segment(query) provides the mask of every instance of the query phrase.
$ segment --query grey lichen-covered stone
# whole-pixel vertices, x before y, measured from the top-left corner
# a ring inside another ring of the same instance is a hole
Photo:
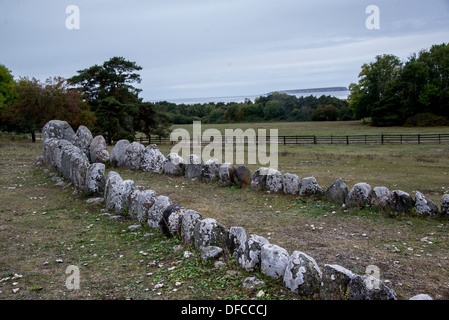
[[[106,209],[122,214],[129,206],[129,194],[135,189],[134,181],[128,180],[123,181],[119,174],[113,171],[109,171],[108,177],[106,181],[105,192],[105,201]]]
[[[91,131],[86,127],[82,125],[80,125],[76,131],[74,145],[77,146],[90,160],[90,145],[93,138]]]
[[[128,205],[129,203],[128,212],[130,218],[135,219],[137,218],[138,208],[138,197],[141,192],[145,190],[146,189],[142,186],[135,186],[134,190],[129,194],[128,199]]]
[[[79,148],[70,143],[66,144],[65,143],[61,150],[61,154],[59,164],[61,165],[57,168],[62,174],[64,178],[70,181],[72,181],[72,168],[73,164],[72,162],[72,158],[77,156],[78,155],[82,157],[87,161],[87,159],[84,154],[83,154]]]
[[[427,294],[418,294],[408,300],[433,300],[433,298]]]
[[[127,146],[125,150],[125,156],[123,165],[126,169],[135,170],[140,170],[141,168],[141,163],[142,155],[145,149],[145,148],[141,143],[137,142],[133,142]]]
[[[244,164],[244,165],[237,166],[239,167],[233,169],[233,171],[231,175],[231,182],[235,185],[242,188],[246,187],[251,185],[252,180],[252,176],[250,171],[247,165]]]
[[[342,204],[344,204],[348,195],[348,188],[343,179],[339,178],[332,183],[326,191],[325,194],[327,198],[327,200],[333,203]]]
[[[72,152],[80,152],[82,151],[78,148],[72,148],[73,144],[70,142],[66,140],[58,140],[54,143],[50,141],[49,147],[50,145],[49,149],[52,153],[52,159],[50,162],[52,167],[58,169],[60,172],[62,169],[62,157],[63,149],[65,146],[69,146],[70,150],[75,150]],[[67,154],[65,160],[63,161],[67,161]],[[67,167],[68,163],[65,163],[66,167]],[[65,150],[68,151],[69,149]]]
[[[47,139],[53,138],[66,140],[72,143],[74,143],[76,139],[74,130],[72,128],[66,121],[56,120],[51,120],[45,124],[42,130],[42,140],[44,144]]]
[[[242,257],[240,257],[239,264],[245,269],[249,271],[260,270],[261,254],[261,249],[264,244],[270,244],[268,240],[261,236],[255,235],[251,235],[245,243],[244,253]]]
[[[159,196],[155,197],[153,206],[149,209],[147,216],[147,222],[150,228],[159,228],[160,224],[160,222],[162,219],[163,213],[168,206],[172,204],[170,198],[166,196]]]
[[[196,211],[192,210],[187,210],[183,216],[182,215],[181,224],[181,236],[185,244],[190,244],[194,243],[194,234],[195,226],[197,222],[203,219],[202,215]]]
[[[412,197],[408,193],[401,190],[393,190],[392,194],[392,198],[391,209],[396,212],[403,213],[408,213],[414,208],[415,202]]]
[[[371,205],[376,208],[381,209],[390,209],[392,204],[393,199],[393,195],[391,191],[387,188],[382,186],[380,187],[374,187],[371,195]]]
[[[176,175],[181,176],[179,175],[184,175],[184,159],[176,153],[170,153],[166,158],[165,162],[164,163],[164,172],[167,174]]]
[[[360,183],[355,184],[349,193],[346,199],[346,205],[349,207],[355,207],[362,208],[370,204],[371,198],[372,189],[370,185],[366,183],[362,182]]]
[[[162,218],[160,222],[160,226],[162,231],[165,236],[171,237],[176,234],[180,234],[181,228],[181,222],[182,218],[186,211],[184,207],[178,204],[172,204],[167,207],[162,214]]]
[[[441,204],[441,216],[445,218],[449,218],[449,194],[446,194],[442,196],[440,206]]]
[[[220,166],[218,159],[214,158],[212,158],[203,163],[202,168],[202,178],[206,180],[214,180],[218,179],[218,175]]]
[[[221,248],[226,248],[227,235],[227,231],[224,226],[219,223],[214,219],[210,218],[206,218],[201,220],[196,223],[194,231],[194,238],[195,248],[200,250],[204,247],[209,246],[217,246]]]
[[[185,166],[185,176],[190,179],[196,178],[200,178],[202,173],[202,167],[203,163],[200,157],[194,154],[191,154]]]
[[[232,257],[235,258],[235,261],[239,262],[243,256],[244,254],[247,237],[245,230],[241,227],[231,227],[228,232],[227,247]]]
[[[71,174],[70,172],[71,181],[75,187],[80,189],[86,192],[86,182],[87,172],[90,165],[86,155],[82,152],[78,153],[73,153],[71,157]]]
[[[117,193],[118,187],[118,185],[122,183],[123,181],[121,177],[118,173],[114,171],[110,171],[107,176],[105,185],[104,198],[105,204],[107,209],[110,210],[114,207],[112,202],[115,197]]]
[[[320,196],[324,194],[324,192],[322,188],[314,177],[306,177],[301,180],[301,186],[299,191],[299,195],[304,196]]]
[[[105,185],[106,181],[105,172],[105,165],[101,163],[92,163],[88,168],[86,175],[86,190],[96,196],[104,194]]]
[[[136,217],[138,221],[139,222],[143,222],[147,220],[149,215],[150,210],[154,204],[156,196],[156,192],[152,190],[144,190],[137,194],[137,212]]]
[[[295,195],[299,194],[299,192],[301,184],[301,179],[297,176],[299,175],[289,173],[285,173],[283,177],[283,189],[284,193],[289,194]]]
[[[201,248],[201,260],[204,262],[210,262],[215,260],[219,258],[223,255],[223,249],[219,247],[215,246],[206,246]]]
[[[130,144],[129,140],[123,139],[118,141],[117,141],[112,150],[111,149],[110,160],[110,164],[115,167],[124,167],[126,149]]]
[[[161,174],[164,172],[164,164],[166,159],[164,155],[160,151],[156,144],[148,145],[143,152],[141,162],[141,168],[143,171],[147,171],[156,173]]]
[[[55,138],[50,138],[43,142],[43,160],[46,166],[56,168],[53,155],[54,148],[55,148],[59,140]]]
[[[279,246],[272,244],[264,244],[261,249],[261,272],[264,274],[274,278],[283,278],[284,274],[289,261],[289,255],[287,251],[283,248]]]
[[[355,275],[349,270],[339,265],[332,265],[326,264],[323,269],[322,274],[321,286],[320,295],[321,299],[326,300],[347,300],[349,293],[349,284],[351,280]]]
[[[229,162],[225,162],[219,167],[218,174],[218,182],[220,186],[226,187],[230,185],[231,184],[231,180],[235,170],[234,166],[230,163]]]
[[[283,189],[283,177],[280,171],[273,169],[269,168],[266,179],[266,189],[274,193],[281,192]]]
[[[106,163],[109,158],[109,153],[107,149],[107,145],[105,140],[103,136],[99,135],[95,137],[94,137],[90,144],[90,158],[93,163],[97,162],[102,163]]]
[[[255,190],[262,190],[262,191],[266,189],[266,181],[267,175],[270,169],[266,167],[262,167],[254,171],[252,178],[251,184],[251,188]]]
[[[432,201],[424,196],[421,192],[417,191],[415,194],[415,210],[418,214],[426,216],[435,216],[439,214],[439,210],[436,204]]]
[[[284,285],[293,292],[296,292],[303,296],[311,298],[316,298],[319,293],[321,285],[321,278],[322,274],[320,269],[313,258],[302,252],[298,251],[294,251],[291,255],[284,275]]]
[[[356,275],[351,280],[349,284],[349,300],[397,300],[397,296],[395,292],[379,279],[376,278],[370,275],[366,275],[362,276]]]

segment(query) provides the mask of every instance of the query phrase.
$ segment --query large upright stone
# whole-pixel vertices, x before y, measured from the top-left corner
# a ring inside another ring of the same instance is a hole
[[[285,249],[273,244],[264,244],[261,249],[261,272],[266,275],[276,279],[284,277],[284,274],[289,261],[289,254]]]
[[[363,183],[359,183],[355,184],[349,193],[346,200],[346,205],[349,207],[355,207],[362,208],[370,204],[371,198],[372,189],[370,185],[366,183],[362,182]]]
[[[185,176],[190,179],[196,178],[200,178],[202,173],[202,166],[203,164],[201,158],[195,154],[191,154],[185,166]]]
[[[409,193],[405,192],[401,190],[393,190],[392,194],[392,198],[391,209],[396,212],[401,213],[409,213],[412,208],[413,210],[415,203],[415,202]]]
[[[51,150],[48,150],[52,152],[52,159],[50,162],[52,165],[52,167],[58,169],[60,172],[62,169],[62,158],[63,148],[68,145],[71,150],[76,150],[76,152],[81,152],[79,148],[75,147],[78,149],[72,148],[73,144],[70,142],[66,140],[60,139],[62,140],[57,140],[53,143],[54,139],[53,141],[52,139],[49,145]],[[70,165],[66,163],[65,165]],[[67,161],[67,159],[64,160]]]
[[[160,226],[162,231],[165,236],[171,237],[176,234],[180,234],[181,230],[181,222],[182,218],[186,211],[185,208],[178,204],[172,204],[167,207],[162,214],[162,218],[160,222]]]
[[[339,178],[332,183],[326,191],[326,196],[328,201],[339,204],[344,204],[346,200],[346,198],[349,192],[348,193],[348,188],[343,179]]]
[[[86,127],[82,125],[80,125],[76,131],[74,145],[77,146],[90,160],[90,145],[93,139],[93,137],[91,131]]]
[[[227,246],[230,253],[233,258],[235,258],[235,261],[239,262],[243,256],[244,254],[245,248],[245,244],[247,240],[247,236],[245,230],[241,227],[231,227],[228,232],[228,237]]]
[[[53,154],[54,149],[56,146],[59,140],[55,138],[49,138],[44,142],[43,143],[43,160],[46,166],[56,168],[56,167]]]
[[[150,228],[159,228],[160,226],[160,222],[162,219],[163,213],[167,207],[171,205],[172,204],[170,198],[166,196],[159,196],[155,197],[153,206],[149,209],[147,218],[147,222]]]
[[[152,190],[142,190],[137,196],[137,210],[136,217],[138,221],[139,222],[143,222],[148,220],[150,210],[154,204],[156,196],[156,192]]]
[[[384,210],[389,210],[391,207],[393,199],[393,197],[392,192],[387,188],[382,186],[380,187],[374,187],[371,196],[371,205],[376,208]]]
[[[115,167],[120,167],[124,166],[126,149],[130,143],[128,140],[124,139],[117,141],[112,150],[110,156],[110,164]]]
[[[324,192],[322,188],[314,177],[306,177],[301,180],[301,186],[299,191],[299,195],[304,196],[309,196],[307,197],[314,196],[320,196],[324,194]]]
[[[442,217],[447,218],[449,218],[449,194],[446,194],[442,196],[441,201],[441,213]]]
[[[255,190],[262,190],[262,191],[266,189],[266,183],[267,175],[270,169],[266,167],[262,167],[254,171],[252,178],[251,184],[251,188]]]
[[[182,217],[181,222],[181,235],[182,239],[185,244],[193,244],[194,242],[194,235],[195,227],[196,223],[203,219],[202,215],[199,213],[193,210],[187,210]]]
[[[349,300],[397,300],[397,296],[395,292],[387,286],[380,280],[370,275],[366,275],[362,276],[356,275],[351,280],[349,284]]]
[[[96,196],[103,195],[106,181],[105,172],[105,165],[101,163],[94,163],[89,166],[86,175],[86,190]]]
[[[105,192],[105,204],[107,209],[115,212],[116,213],[122,214],[126,211],[124,210],[129,207],[129,195],[135,189],[134,181],[130,180],[125,180],[123,181],[119,174],[113,171],[109,171],[108,177],[106,181]]]
[[[51,120],[45,124],[42,130],[42,140],[44,144],[47,139],[53,138],[66,140],[72,143],[74,143],[76,139],[74,130],[71,127],[66,121],[56,120]]]
[[[227,236],[227,232],[224,226],[219,223],[214,219],[210,218],[206,218],[197,222],[195,226],[194,233],[194,241],[196,249],[200,250],[204,247],[211,246],[216,246],[222,248],[226,248]]]
[[[220,186],[225,187],[230,186],[232,177],[234,173],[235,169],[233,165],[229,162],[225,162],[219,167],[218,174],[218,182]]]
[[[175,175],[179,176],[184,174],[184,159],[176,153],[170,153],[166,158],[166,159],[164,163],[164,172],[167,174]]]
[[[128,201],[129,206],[128,209],[128,213],[130,218],[135,219],[137,218],[138,210],[138,204],[139,206],[138,198],[141,192],[142,192],[146,189],[142,186],[135,186],[134,190],[129,194]],[[143,221],[142,219],[140,222]]]
[[[143,151],[144,153],[145,148],[141,143],[137,142],[133,142],[127,146],[125,152],[125,157],[123,166],[127,169],[136,170],[140,170],[141,168],[141,162]]]
[[[287,173],[285,173],[283,177],[283,192],[287,194],[298,195],[300,188],[301,179],[295,174]]]
[[[202,178],[206,180],[214,180],[218,179],[218,175],[220,166],[218,159],[214,158],[212,158],[208,160],[202,165]]]
[[[247,165],[240,165],[239,167],[235,168],[231,176],[232,183],[233,183],[239,187],[243,188],[251,185],[252,177],[251,173]]]
[[[424,196],[421,192],[417,191],[415,194],[415,210],[418,214],[426,216],[434,216],[438,215],[439,211],[439,210],[436,204],[432,201]]]
[[[270,244],[268,240],[261,236],[255,235],[251,235],[245,242],[244,254],[240,258],[239,263],[242,267],[248,271],[260,270],[261,254],[261,249],[264,244]]]
[[[266,179],[266,189],[274,193],[281,192],[283,189],[283,177],[280,171],[273,169],[269,168],[267,176]]]
[[[355,275],[349,270],[342,267],[338,265],[330,265],[326,264],[323,269],[322,276],[320,295],[321,299],[326,300],[346,300],[349,295],[349,284],[351,280]]]
[[[86,182],[87,172],[90,165],[86,155],[82,152],[77,153],[73,153],[71,157],[71,172],[70,174],[72,183],[75,187],[80,189],[86,192]]]
[[[121,184],[123,181],[121,177],[118,173],[114,171],[110,171],[106,179],[104,194],[104,199],[106,207],[108,210],[112,210],[114,208],[114,204],[115,198],[118,192],[119,184]]]
[[[147,171],[156,173],[161,174],[164,172],[164,164],[166,159],[164,155],[160,151],[156,144],[148,145],[143,152],[141,162],[141,168],[143,171]]]
[[[87,159],[80,149],[72,144],[70,143],[64,145],[61,150],[60,165],[59,169],[65,179],[72,181],[72,173],[73,173],[72,169],[73,165],[74,165],[73,160],[75,157],[79,156],[86,160],[87,162]]]
[[[106,163],[109,159],[109,155],[106,142],[103,136],[99,135],[99,136],[94,137],[90,144],[90,158],[93,163],[97,162],[102,163]]]
[[[316,298],[319,294],[321,283],[322,272],[313,258],[302,252],[298,251],[294,251],[291,255],[284,275],[284,285],[293,292],[296,292],[303,296],[311,298]]]

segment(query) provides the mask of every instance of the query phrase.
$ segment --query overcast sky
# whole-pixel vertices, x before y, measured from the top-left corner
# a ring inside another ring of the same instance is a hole
[[[114,56],[121,56],[142,66],[141,97],[147,100],[246,95],[257,95],[277,90],[337,86],[347,86],[356,81],[362,64],[371,61],[379,54],[394,54],[404,60],[412,53],[449,40],[449,0],[341,0],[318,0],[314,1],[290,0],[167,0],[152,1],[72,0],[37,1],[0,0],[0,62],[11,70],[15,78],[22,76],[34,77],[41,80],[54,76],[72,77],[79,70],[101,63]],[[66,29],[66,8],[70,5],[77,5],[80,11],[80,29]],[[368,5],[376,5],[380,10],[380,29],[367,30],[365,22],[369,15],[365,12]]]

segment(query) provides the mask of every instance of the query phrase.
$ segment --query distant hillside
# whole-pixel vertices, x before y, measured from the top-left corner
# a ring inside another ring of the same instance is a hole
[[[327,87],[323,88],[317,88],[301,89],[285,90],[279,91],[275,91],[279,93],[296,94],[310,93],[321,92],[333,92],[344,91],[348,91],[348,88],[344,87]],[[271,94],[274,92],[271,92],[267,94]]]

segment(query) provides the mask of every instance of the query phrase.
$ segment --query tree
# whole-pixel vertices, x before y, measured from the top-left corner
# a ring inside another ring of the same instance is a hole
[[[139,105],[139,109],[138,126],[139,130],[143,132],[148,139],[153,134],[163,137],[167,137],[169,134],[169,121],[170,119],[168,115],[164,113],[158,112],[155,105],[149,102],[145,102]]]
[[[10,70],[5,67],[4,65],[0,65],[0,115],[1,115],[3,109],[7,103],[11,103],[16,99],[15,84],[13,77]],[[4,130],[6,128],[2,121],[1,122],[2,117],[0,116],[0,130]]]

